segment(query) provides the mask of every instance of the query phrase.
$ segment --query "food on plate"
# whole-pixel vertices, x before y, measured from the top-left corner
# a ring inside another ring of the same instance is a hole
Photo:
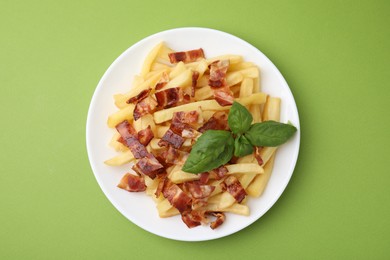
[[[114,132],[109,144],[119,154],[104,162],[110,166],[129,165],[129,171],[124,174],[117,187],[130,192],[144,192],[153,198],[160,218],[180,215],[183,222],[190,228],[207,224],[213,229],[217,228],[226,221],[226,212],[249,216],[250,210],[247,204],[248,197],[258,197],[262,194],[271,175],[276,149],[294,135],[296,128],[290,124],[279,123],[281,98],[270,96],[260,91],[259,68],[253,63],[244,61],[240,55],[226,55],[208,58],[202,48],[175,52],[163,43],[159,43],[148,54],[142,66],[140,74],[135,76],[132,88],[126,93],[114,95],[115,104],[119,110],[108,117],[107,124]]]

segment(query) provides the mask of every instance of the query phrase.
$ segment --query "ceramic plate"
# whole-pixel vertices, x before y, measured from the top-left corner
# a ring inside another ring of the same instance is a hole
[[[107,70],[100,81],[95,91],[89,108],[86,131],[87,147],[90,163],[98,183],[109,200],[126,218],[143,229],[160,236],[176,240],[193,241],[211,240],[229,235],[245,228],[265,214],[274,204],[283,192],[291,177],[297,160],[300,141],[299,119],[296,105],[292,94],[284,78],[275,66],[262,52],[243,40],[227,33],[207,28],[178,28],[154,34],[136,43],[119,56]],[[129,91],[133,77],[140,72],[143,61],[150,50],[161,41],[165,42],[169,47],[177,51],[203,48],[206,57],[228,54],[235,54],[242,55],[245,61],[251,61],[259,66],[261,74],[261,88],[263,92],[282,98],[281,115],[281,122],[290,122],[298,128],[298,132],[277,151],[273,173],[264,193],[260,198],[249,198],[250,216],[244,216],[227,213],[226,222],[214,231],[208,226],[204,226],[188,229],[179,216],[167,218],[160,218],[153,200],[144,193],[132,193],[119,189],[117,185],[129,166],[115,167],[106,166],[103,162],[117,154],[108,144],[114,130],[107,127],[106,122],[108,116],[118,110],[114,105],[113,95]]]

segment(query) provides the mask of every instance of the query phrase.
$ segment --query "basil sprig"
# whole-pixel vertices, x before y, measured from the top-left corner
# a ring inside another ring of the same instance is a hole
[[[233,156],[242,157],[252,153],[255,146],[266,146],[271,147],[278,146],[286,142],[297,130],[295,126],[274,121],[266,121],[259,123],[252,124],[253,118],[249,111],[243,106],[237,102],[234,102],[230,110],[228,117],[228,122],[230,131],[218,130],[207,130],[199,138],[193,147],[182,169],[183,171],[196,174],[209,171],[225,164],[230,161]]]
[[[194,145],[182,169],[183,171],[191,173],[200,173],[204,172],[209,171],[227,163],[232,158],[234,147],[234,139],[232,135],[229,131],[219,130],[207,130],[202,134]]]

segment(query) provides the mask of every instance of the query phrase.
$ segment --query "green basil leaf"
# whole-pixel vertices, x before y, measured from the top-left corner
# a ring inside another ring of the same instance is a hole
[[[231,159],[233,155],[234,145],[234,140],[232,135],[229,131],[217,130],[207,130],[202,134],[194,145],[182,169],[184,171],[190,173],[195,173],[195,174],[209,171],[227,163]]]
[[[285,124],[273,121],[264,121],[264,122],[253,124],[250,128],[245,134],[245,135],[252,145],[257,146],[266,146],[271,147],[278,146],[286,142],[297,130],[293,125],[289,124]]]
[[[240,135],[236,137],[234,147],[235,145],[234,156],[238,157],[242,157],[249,154],[253,153],[254,146],[253,148],[253,146],[244,135]]]
[[[250,112],[243,106],[237,102],[233,102],[233,104],[228,115],[228,123],[231,130],[234,134],[241,134],[247,131],[250,127],[253,120],[253,118]]]

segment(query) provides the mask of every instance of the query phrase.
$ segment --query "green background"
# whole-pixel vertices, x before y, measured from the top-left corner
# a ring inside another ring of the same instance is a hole
[[[0,259],[237,259],[385,259],[390,257],[390,175],[389,166],[390,127],[388,105],[390,97],[389,73],[390,65],[390,1],[191,1],[18,1],[0,0],[0,106],[1,110],[0,161]],[[85,141],[85,129],[88,106],[97,83],[110,64],[127,48],[148,35],[167,29],[187,26],[211,27],[236,35],[256,46],[272,60],[285,77],[295,97],[300,114],[302,139],[298,163],[290,183],[274,207],[250,227],[228,237],[206,242],[181,242],[158,237],[137,227],[120,214],[106,198],[97,183],[88,162]]]

